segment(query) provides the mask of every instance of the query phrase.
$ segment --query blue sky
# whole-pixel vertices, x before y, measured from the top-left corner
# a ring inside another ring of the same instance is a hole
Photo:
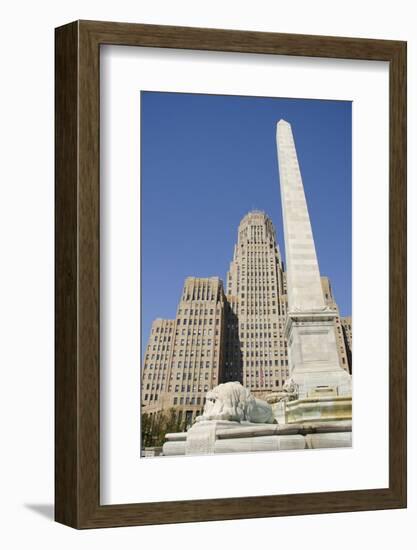
[[[330,278],[334,294],[342,315],[351,315],[351,102],[147,92],[141,92],[141,206],[142,337],[142,353],[145,348],[153,318],[174,318],[184,279],[188,276],[206,277],[219,276],[224,280],[232,257],[240,220],[249,211],[256,208],[265,211],[274,223],[281,252],[285,260],[275,134],[277,121],[283,117],[292,125],[316,246],[321,274]]]

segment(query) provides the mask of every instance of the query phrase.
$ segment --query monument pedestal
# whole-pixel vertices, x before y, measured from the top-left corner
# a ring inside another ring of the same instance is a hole
[[[324,309],[319,311],[288,312],[285,333],[289,349],[289,362],[291,366],[290,377],[296,385],[299,399],[323,396],[346,396],[351,397],[351,375],[340,367],[339,358],[337,350],[337,339],[335,325],[336,312]]]
[[[281,425],[277,424],[260,424],[247,422],[219,421],[203,421],[196,423],[186,432],[167,434],[163,450],[163,456],[218,454],[244,452],[259,452],[340,447],[351,447],[351,421],[298,423]]]

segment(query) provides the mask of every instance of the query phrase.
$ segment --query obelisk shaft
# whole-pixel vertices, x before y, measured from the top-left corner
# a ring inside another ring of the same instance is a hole
[[[311,311],[324,309],[325,305],[322,289],[319,269],[310,220],[296,151],[291,126],[287,121],[280,120],[277,126],[277,143],[284,231],[289,311]]]

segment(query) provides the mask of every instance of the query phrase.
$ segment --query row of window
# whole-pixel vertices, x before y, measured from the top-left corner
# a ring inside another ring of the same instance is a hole
[[[198,378],[203,379],[203,375],[204,373],[204,380],[208,380],[210,376],[208,372],[202,373],[204,372],[195,373],[197,372],[191,373],[193,372],[181,372],[183,373],[177,372],[176,375],[176,380],[190,380],[192,379],[197,380]],[[216,378],[217,376],[216,372],[212,372],[212,378]],[[173,374],[171,374],[170,379],[171,381],[173,378]],[[193,377],[194,374],[194,379]]]
[[[277,369],[273,370],[269,369],[269,370],[266,369],[263,373],[270,376],[271,378],[272,376],[279,377],[285,375],[285,372],[288,372],[288,369]],[[236,369],[233,369],[225,364],[225,373],[234,372],[236,372]],[[246,372],[246,376],[249,376],[250,374],[254,375],[254,372],[258,373],[258,371],[248,370],[247,368]],[[264,367],[268,367],[267,363]],[[243,371],[243,368],[241,368],[240,371]],[[263,365],[260,365],[261,369]],[[257,366],[259,369],[259,364]]]
[[[282,357],[287,355],[287,350],[280,349],[278,354],[278,349],[274,349],[273,352],[267,348],[267,349],[263,348],[259,351],[255,350],[255,351],[251,350],[251,351],[243,349],[241,354],[245,357],[272,357],[273,354],[275,358],[279,355]]]
[[[149,401],[149,402],[154,400],[157,401],[159,397],[158,394],[145,394],[144,397],[144,401]]]
[[[153,354],[147,354],[145,359],[147,360],[152,359],[150,360],[163,361],[167,361],[168,359],[168,354],[157,354],[151,353]]]
[[[270,292],[275,292],[276,290],[275,285],[271,285],[270,289],[268,284],[262,284],[264,285],[260,285],[248,286],[246,289],[243,285],[241,289],[240,289],[242,293],[246,290],[253,292],[265,291]],[[273,297],[275,297],[275,294],[272,294]]]
[[[202,403],[203,403],[202,398],[198,397],[174,397],[173,402],[174,405],[181,404],[185,404],[194,405],[194,404],[198,405]]]
[[[171,348],[170,347],[169,345],[161,344],[156,345],[156,344],[152,346],[152,351],[167,351]],[[149,352],[150,350],[148,346]]]
[[[244,284],[248,285],[253,282],[253,279],[258,278],[266,279],[265,283],[269,281],[268,276],[269,274],[273,279],[271,280],[276,281],[276,272],[272,270],[267,271],[260,266],[249,266],[247,272],[242,269],[241,273],[238,277],[240,284]]]
[[[151,334],[158,333],[172,333],[172,327],[157,327],[153,329],[152,328]]]
[[[175,343],[176,346],[180,345],[181,346],[189,345],[194,346],[206,345],[211,346],[212,344],[212,340],[210,339],[205,340],[205,339],[200,340],[198,339],[194,339],[188,340],[182,339],[180,340],[176,340]],[[215,344],[217,347],[218,343],[218,340],[215,340]]]
[[[246,307],[255,308],[259,306],[264,309],[268,309],[277,305],[275,300],[271,302],[268,300],[264,300],[266,299],[259,300],[255,298],[250,300],[246,303]],[[245,301],[242,300],[240,304],[242,309],[245,307]]]
[[[253,246],[245,247],[240,250],[241,255],[245,255],[245,252],[248,257],[255,256],[266,256],[266,257],[270,256],[270,251],[275,249],[274,243],[263,242],[265,243],[256,243],[263,245],[262,247],[258,246]],[[272,257],[270,261],[273,261]],[[249,243],[252,244],[254,243]]]
[[[166,378],[165,374],[164,374],[161,376],[160,370],[159,372],[152,373],[148,373],[147,376],[148,380],[155,380],[159,378],[164,379]],[[143,376],[145,379],[145,374]]]
[[[274,375],[272,370],[260,370],[262,371],[256,370],[257,371],[250,369],[252,370],[246,370],[245,374],[246,378],[249,378],[254,376],[258,377],[259,376],[274,377],[288,375],[289,373],[288,369],[286,369],[284,373],[283,369],[282,371],[275,371]]]
[[[288,361],[287,359],[275,360],[261,360],[263,359],[255,360],[248,360],[247,358],[242,360],[242,363],[243,367],[272,366],[279,366],[283,367],[288,365]]]
[[[178,361],[177,365],[175,361],[173,361],[172,366],[174,368],[180,368],[185,367],[184,368],[184,369],[196,367],[200,366],[200,368],[208,368],[211,366],[211,362],[207,361],[206,362],[202,361],[198,364],[198,361],[192,361],[189,363],[184,363],[184,367],[183,364],[182,361]]]
[[[202,386],[192,385],[194,386],[188,385],[176,385],[174,390],[176,393],[180,392],[184,393],[197,392],[207,392],[208,390],[208,385]],[[172,390],[172,387],[170,387],[170,390]]]
[[[276,310],[274,309],[271,310],[267,309],[247,308],[246,310],[243,306],[240,311],[241,315],[253,316],[264,315],[268,315],[273,314],[271,315],[276,315]]]
[[[204,336],[206,335],[211,336],[213,332],[213,329],[209,328],[210,329],[192,329],[194,330],[182,328],[184,329],[181,329],[181,335],[183,336],[187,335],[189,336],[193,335],[194,336],[198,335],[199,336],[203,335]],[[216,329],[214,333],[217,336],[220,332]],[[176,331],[176,336],[179,336],[179,330]]]
[[[213,325],[213,318],[206,319],[188,319],[184,318],[183,320],[182,318],[182,324],[185,325],[200,325],[198,326],[207,325]],[[177,322],[177,326],[181,324],[181,320],[179,317],[176,322]],[[219,318],[217,318],[215,324],[219,326]]]
[[[201,357],[205,357],[205,356],[209,357],[213,354],[215,357],[218,353],[218,349],[215,349],[214,352],[210,349],[202,349],[194,351],[189,351],[186,353],[184,353],[184,350],[180,349],[178,353],[175,350],[172,355],[174,358],[178,356],[183,358],[183,356],[188,358],[197,356]]]
[[[163,385],[165,384],[152,384],[148,383],[147,385],[146,383],[146,390],[150,390],[149,389],[158,391],[159,389],[163,390],[165,386]]]
[[[194,315],[192,314],[199,315],[213,315],[214,313],[214,309],[210,309],[210,310],[200,308],[202,309],[198,309],[192,310],[194,309],[187,310],[189,309],[184,309],[184,313],[182,313],[182,309],[178,309],[178,315],[183,315],[181,314],[188,315]],[[218,313],[220,311],[220,307],[218,305],[217,310]]]
[[[165,370],[167,369],[167,365],[166,364],[157,366],[159,365],[148,364],[150,365],[145,364],[144,368],[147,369],[154,369]]]
[[[161,342],[159,343],[166,342],[170,342],[171,340],[171,336],[167,336],[158,335],[154,336],[154,342]]]
[[[184,381],[199,383],[208,382],[208,377],[203,378],[201,373],[200,373],[199,377],[195,371],[193,376],[192,372],[191,374],[190,372],[187,377],[185,373],[184,373],[182,377],[176,377],[176,381],[179,382],[179,381],[186,382]],[[172,389],[173,376],[170,377],[169,386],[169,390],[167,391],[171,391]],[[217,375],[213,373],[213,377],[212,375],[213,380],[218,377],[217,376]]]
[[[257,389],[268,388],[270,389],[274,387],[280,387],[280,385],[284,385],[285,381],[276,380],[274,381],[265,381],[261,382],[261,381],[252,382],[245,384],[251,389]]]
[[[260,349],[270,349],[274,348],[276,355],[279,348],[280,354],[282,355],[286,354],[286,348],[283,344],[279,346],[278,341],[273,342],[271,341],[267,342],[259,341],[255,341],[251,340],[251,341],[241,343],[241,347],[242,351],[246,348],[247,349],[253,349],[251,348]]]
[[[186,288],[184,291],[182,298],[183,301],[210,301],[214,302],[219,300],[220,296],[219,288],[215,290],[205,287],[198,287],[191,291]]]
[[[273,338],[274,340],[278,339],[278,333],[276,332],[273,333],[269,332],[246,332],[246,339],[256,339],[260,338],[269,339]],[[240,333],[240,337],[243,341],[245,338],[245,331],[244,333],[242,329]]]
[[[240,322],[240,330],[243,331],[244,329],[248,330],[267,329],[271,329],[271,325],[273,329],[277,329],[277,323],[255,323],[246,323],[246,324],[242,322],[241,324]],[[279,325],[281,329],[282,324],[280,322]]]

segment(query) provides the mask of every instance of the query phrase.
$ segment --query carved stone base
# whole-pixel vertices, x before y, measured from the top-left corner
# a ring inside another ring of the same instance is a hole
[[[216,434],[217,430],[221,429],[225,430],[238,427],[241,423],[230,421],[201,421],[194,424],[188,431],[186,435],[185,448],[185,455],[195,455],[212,454],[215,452]]]
[[[187,432],[167,434],[163,450],[163,456],[218,454],[225,453],[258,452],[339,447],[351,447],[351,421],[287,424],[283,425],[273,424],[258,424],[246,422],[241,423],[228,421],[207,421],[197,423]]]
[[[326,422],[349,421],[352,419],[352,398],[347,396],[337,397],[327,396],[325,397],[311,397],[287,402],[285,411],[286,423],[290,424],[297,423]]]

